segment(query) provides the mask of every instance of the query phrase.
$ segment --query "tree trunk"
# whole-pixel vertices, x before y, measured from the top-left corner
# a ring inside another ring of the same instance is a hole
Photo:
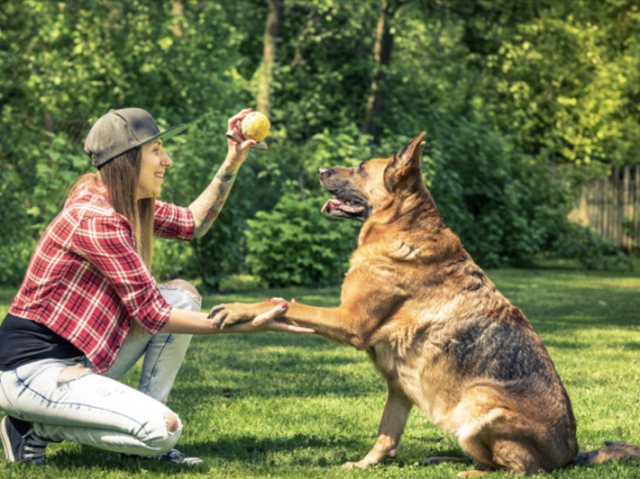
[[[298,168],[297,173],[297,177],[300,191],[301,195],[301,200],[304,204],[306,201],[306,195],[304,189],[304,185],[302,176],[302,172],[301,168]]]
[[[368,101],[364,120],[361,129],[361,133],[370,135],[376,137],[378,129],[378,122],[382,115],[386,84],[386,69],[390,63],[393,41],[393,35],[390,30],[390,24],[395,12],[391,4],[394,0],[384,0],[379,19],[377,28],[376,41],[374,49],[374,57],[376,64],[376,72],[371,87],[371,91]]]
[[[270,112],[273,76],[274,67],[278,51],[278,44],[280,39],[284,7],[284,0],[269,0],[268,12],[265,29],[264,42],[263,59],[258,89],[257,102],[257,110],[269,116]]]

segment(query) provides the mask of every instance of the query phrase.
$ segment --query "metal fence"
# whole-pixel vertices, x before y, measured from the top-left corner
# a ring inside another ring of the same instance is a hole
[[[88,121],[89,120],[76,118],[71,119],[53,118],[49,115],[44,115],[44,126],[46,131],[56,133],[66,133],[73,142],[79,143],[83,143],[85,138],[89,131],[91,126]]]
[[[591,181],[583,188],[578,205],[569,215],[569,219],[591,227],[599,233],[605,239],[613,241],[621,248],[627,251],[637,248],[640,231],[640,166],[631,167],[626,166],[622,168],[614,167],[611,176],[604,179]]]

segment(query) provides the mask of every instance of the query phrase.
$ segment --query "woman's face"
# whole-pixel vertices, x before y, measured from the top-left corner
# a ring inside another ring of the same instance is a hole
[[[165,170],[173,165],[173,162],[162,148],[162,140],[160,139],[151,143],[143,145],[141,149],[142,156],[140,172],[137,191],[137,199],[142,199],[156,197],[160,194]]]

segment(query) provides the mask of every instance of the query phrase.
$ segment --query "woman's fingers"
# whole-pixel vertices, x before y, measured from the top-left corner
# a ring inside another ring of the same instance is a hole
[[[228,120],[228,129],[231,130],[236,126],[236,122],[242,121],[247,114],[253,110],[251,108],[247,108],[242,110],[237,114]]]
[[[254,140],[248,140],[240,144],[240,149],[243,150],[250,148],[251,146],[255,146],[257,142]]]
[[[258,326],[271,320],[282,314],[286,311],[288,307],[288,303],[282,303],[273,308],[269,311],[260,315],[256,316],[256,317],[252,322],[253,325]]]
[[[274,320],[271,325],[271,330],[276,331],[280,331],[298,333],[303,333],[312,334],[317,332],[313,329],[304,327],[296,326]]]
[[[268,328],[266,330],[284,332],[301,333],[312,334],[317,332],[314,329],[293,325],[278,321],[277,317],[285,313],[289,307],[287,302],[279,304],[268,312],[258,316],[251,322],[255,327],[263,324]],[[271,298],[266,301],[282,301],[282,298]],[[292,302],[297,302],[294,298]]]

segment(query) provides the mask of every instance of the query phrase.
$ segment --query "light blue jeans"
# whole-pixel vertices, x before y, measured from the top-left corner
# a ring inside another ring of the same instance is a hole
[[[48,359],[33,362],[10,371],[0,372],[0,407],[9,415],[33,424],[35,433],[42,438],[54,441],[73,441],[111,451],[147,456],[156,455],[171,449],[181,437],[182,424],[178,416],[165,406],[166,401],[190,342],[192,335],[157,334],[153,336],[145,334],[131,334],[125,341],[112,368],[105,374],[96,374],[87,368],[83,358],[66,360]],[[166,301],[176,308],[200,311],[200,298],[179,287],[169,287],[161,285],[160,290]],[[138,391],[118,381],[140,358],[145,355]]]

